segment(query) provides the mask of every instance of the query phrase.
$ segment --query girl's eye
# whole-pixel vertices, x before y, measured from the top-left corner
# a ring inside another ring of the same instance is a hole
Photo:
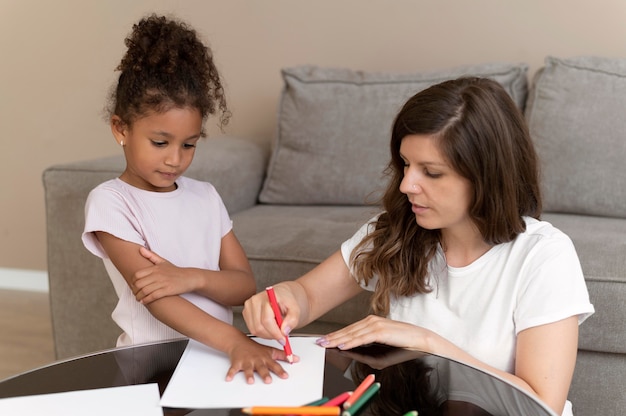
[[[182,146],[186,149],[194,148],[197,146],[194,144],[190,143],[186,143]]]
[[[168,143],[164,141],[151,140],[152,144],[157,147],[162,147],[166,145]]]

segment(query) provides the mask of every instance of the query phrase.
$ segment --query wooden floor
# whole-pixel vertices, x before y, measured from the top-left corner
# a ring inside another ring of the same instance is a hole
[[[54,361],[54,350],[49,307],[48,294],[41,292],[10,290],[0,290],[0,380],[25,371],[36,368]]]

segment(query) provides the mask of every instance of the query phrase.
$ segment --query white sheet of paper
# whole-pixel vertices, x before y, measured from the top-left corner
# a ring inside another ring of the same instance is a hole
[[[164,416],[159,401],[159,392],[157,383],[67,392],[0,399],[0,415],[41,415],[52,416],[85,415],[95,416],[124,415]]]
[[[293,364],[280,362],[290,376],[286,380],[273,376],[272,384],[265,384],[255,373],[255,383],[250,385],[246,383],[243,373],[238,373],[232,381],[226,382],[225,377],[230,365],[229,358],[223,353],[192,340],[188,344],[162,397],[160,404],[164,407],[197,409],[206,408],[239,408],[251,406],[298,406],[318,399],[322,397],[325,357],[325,349],[315,344],[315,337],[289,337],[294,354],[300,357],[300,361]],[[252,339],[262,344],[282,348],[276,341],[253,338]]]

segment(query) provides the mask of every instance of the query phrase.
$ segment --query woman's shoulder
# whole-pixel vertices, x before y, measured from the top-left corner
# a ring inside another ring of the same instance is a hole
[[[567,235],[559,229],[550,223],[546,221],[537,219],[530,217],[523,217],[526,225],[526,230],[521,234],[522,236],[540,238],[570,239]]]
[[[570,237],[562,231],[549,222],[525,216],[526,230],[517,236],[513,242],[511,242],[513,246],[524,251],[539,251],[545,253],[570,252],[574,252],[574,246]]]

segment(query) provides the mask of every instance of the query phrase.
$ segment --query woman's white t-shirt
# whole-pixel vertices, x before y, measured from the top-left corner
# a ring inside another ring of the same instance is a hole
[[[82,238],[85,248],[102,259],[113,284],[119,300],[112,314],[113,319],[123,331],[116,344],[120,346],[178,338],[184,336],[154,318],[144,306],[137,301],[125,280],[115,267],[93,232],[104,231],[116,237],[145,247],[178,267],[193,267],[211,270],[219,270],[219,259],[222,239],[232,228],[232,223],[220,196],[211,184],[184,177],[177,179],[177,189],[171,192],[152,192],[139,189],[124,182],[118,178],[103,183],[90,192],[85,207],[85,226]],[[232,309],[193,292],[180,295],[207,313],[227,323],[232,323]]]
[[[569,237],[548,223],[525,217],[526,231],[518,235],[513,241],[497,245],[471,264],[464,267],[447,266],[444,254],[440,247],[429,265],[429,279],[430,293],[391,299],[389,318],[426,328],[442,336],[473,356],[491,366],[510,373],[514,373],[517,334],[525,329],[558,321],[577,314],[580,324],[595,311],[590,302],[580,263],[574,247]],[[350,254],[356,246],[374,226],[375,219],[360,228],[353,237],[343,243],[341,249],[344,260],[350,268]],[[360,283],[367,290],[374,290],[378,279],[374,277],[367,286]]]

